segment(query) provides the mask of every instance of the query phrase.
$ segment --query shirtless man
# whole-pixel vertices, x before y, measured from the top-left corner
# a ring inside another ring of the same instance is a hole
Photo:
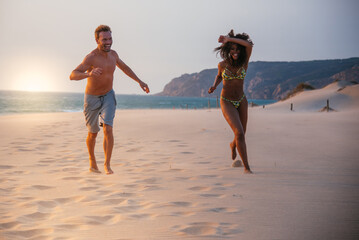
[[[99,125],[99,116],[104,132],[104,140],[103,144],[105,156],[104,167],[106,174],[113,174],[110,164],[113,146],[114,146],[113,127],[113,120],[115,115],[116,103],[115,94],[113,90],[113,75],[117,65],[125,74],[137,82],[146,93],[149,93],[149,89],[146,83],[142,82],[130,68],[122,61],[114,50],[111,50],[112,38],[110,26],[100,25],[95,31],[95,37],[98,46],[84,58],[83,62],[71,73],[70,80],[81,80],[87,78],[87,83],[85,92],[84,107],[84,113],[88,130],[88,134],[86,142],[89,154],[90,166],[90,172],[101,173],[98,168],[94,152],[95,145],[97,134],[100,130]]]

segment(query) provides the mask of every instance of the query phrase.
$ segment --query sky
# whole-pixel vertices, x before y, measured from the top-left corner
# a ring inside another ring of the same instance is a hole
[[[150,0],[103,0],[99,1],[87,0],[0,0],[0,90],[50,91],[61,92],[84,92],[86,81],[70,81],[69,76],[72,70],[78,66],[87,54],[97,47],[94,37],[94,31],[98,25],[105,24],[111,26],[113,41],[112,49],[116,51],[121,59],[135,72],[140,79],[148,84],[152,93],[161,92],[166,84],[174,78],[186,73],[193,73],[216,67],[221,60],[212,50],[219,45],[217,40],[220,35],[225,35],[232,29],[237,33],[247,32],[255,44],[250,61],[297,61],[350,58],[359,56],[359,13],[359,1],[355,0]],[[114,89],[117,94],[144,94],[137,83],[125,75],[121,70],[117,69],[114,75]]]

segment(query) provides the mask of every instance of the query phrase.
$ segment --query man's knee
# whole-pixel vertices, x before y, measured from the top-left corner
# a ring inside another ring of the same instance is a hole
[[[94,133],[88,132],[88,139],[96,139],[97,135],[97,133]]]
[[[113,127],[109,125],[105,124],[103,126],[104,134],[108,136],[112,135],[113,133]]]

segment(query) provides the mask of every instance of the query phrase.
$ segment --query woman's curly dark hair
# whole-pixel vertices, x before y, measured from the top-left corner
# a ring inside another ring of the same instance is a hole
[[[244,46],[232,42],[228,42],[226,43],[221,45],[221,46],[214,49],[215,52],[220,53],[221,58],[224,60],[229,62],[231,66],[238,67],[242,67],[245,63],[247,58],[247,54]],[[248,34],[245,33],[239,34],[234,35],[234,33],[232,29],[228,34],[227,36],[231,38],[236,38],[245,40],[254,45]],[[232,46],[233,45],[237,45],[237,46],[240,51],[239,57],[236,61],[230,55],[230,50]]]

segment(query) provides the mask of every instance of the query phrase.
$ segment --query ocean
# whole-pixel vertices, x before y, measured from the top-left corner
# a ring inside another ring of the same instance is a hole
[[[0,115],[23,113],[38,113],[61,112],[83,112],[84,97],[84,93],[69,93],[47,92],[6,91],[0,91]],[[117,109],[193,109],[216,108],[218,107],[217,98],[183,97],[172,97],[148,95],[130,95],[116,94],[117,105]],[[265,105],[277,102],[274,100],[249,100],[247,101],[259,105]]]

